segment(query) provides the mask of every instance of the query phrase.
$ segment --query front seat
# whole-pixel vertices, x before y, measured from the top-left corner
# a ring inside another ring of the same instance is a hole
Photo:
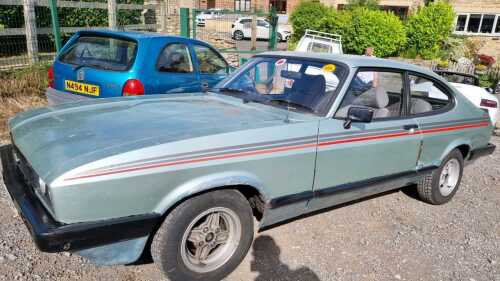
[[[301,78],[293,83],[288,99],[291,102],[303,105],[315,111],[319,101],[324,97],[326,89],[326,81],[324,75],[311,75],[302,73]]]
[[[372,88],[364,92],[353,101],[353,105],[357,105],[369,107],[374,109],[374,113],[373,118],[385,118],[391,116],[390,109],[386,108],[389,103],[389,97],[386,91],[383,87],[379,86],[378,87]]]

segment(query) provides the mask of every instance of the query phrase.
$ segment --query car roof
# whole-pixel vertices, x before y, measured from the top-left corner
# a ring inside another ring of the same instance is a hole
[[[354,55],[320,53],[304,52],[288,51],[273,51],[269,52],[264,52],[255,56],[269,56],[284,57],[308,59],[326,60],[337,61],[344,63],[352,68],[368,67],[395,68],[418,72],[443,80],[443,78],[430,70],[419,66],[393,60],[373,57]]]
[[[107,29],[101,29],[97,30],[91,29],[93,30],[82,30],[77,32],[77,34],[85,34],[106,36],[110,36],[125,37],[137,40],[138,41],[145,39],[149,39],[153,38],[158,39],[175,39],[181,41],[188,41],[202,45],[210,45],[203,41],[175,35],[169,35],[151,32],[127,31],[119,31]]]

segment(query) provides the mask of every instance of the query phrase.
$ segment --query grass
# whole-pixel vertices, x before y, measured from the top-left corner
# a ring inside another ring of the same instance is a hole
[[[8,127],[7,125],[8,119],[12,117],[16,114],[31,108],[45,106],[47,102],[44,96],[44,92],[47,86],[47,72],[49,65],[45,64],[40,64],[31,67],[7,71],[0,72],[0,142],[4,143],[9,141]]]

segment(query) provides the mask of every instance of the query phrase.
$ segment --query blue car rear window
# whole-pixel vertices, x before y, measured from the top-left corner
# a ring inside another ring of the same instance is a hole
[[[137,42],[120,38],[97,36],[81,36],[58,58],[62,62],[82,66],[86,66],[99,69],[118,71],[124,71],[129,69],[134,62],[137,50]]]

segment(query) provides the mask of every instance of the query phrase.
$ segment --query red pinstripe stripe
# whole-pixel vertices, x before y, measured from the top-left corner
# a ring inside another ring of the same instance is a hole
[[[174,161],[144,165],[110,171],[74,177],[65,179],[65,181],[79,179],[122,173],[155,168],[172,166],[184,164],[189,164],[216,160],[220,160],[232,158],[280,152],[309,148],[319,146],[319,147],[345,143],[358,142],[362,141],[375,140],[400,137],[419,134],[425,134],[430,133],[450,131],[489,126],[489,122],[483,122],[479,123],[439,128],[428,129],[415,132],[405,132],[385,134],[372,136],[358,137],[353,138],[321,142],[317,144],[315,143],[311,143],[273,148],[237,153],[233,153],[224,155],[198,158]]]

